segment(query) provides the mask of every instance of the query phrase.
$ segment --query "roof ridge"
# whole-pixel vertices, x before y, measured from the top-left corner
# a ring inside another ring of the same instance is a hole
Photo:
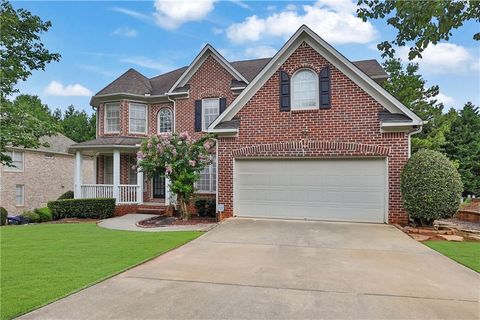
[[[166,72],[158,75],[151,78],[149,78],[149,80],[153,80],[159,77],[170,74],[176,71],[178,71],[184,68],[188,68],[188,66],[182,66],[182,67]]]

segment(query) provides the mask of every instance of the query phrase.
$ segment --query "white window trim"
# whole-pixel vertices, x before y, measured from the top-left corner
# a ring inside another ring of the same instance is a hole
[[[164,107],[160,109],[157,114],[157,134],[161,134],[170,133],[173,131],[173,123],[174,119],[173,115],[173,111],[171,108],[167,107]],[[171,131],[161,132],[160,129],[160,115],[162,110],[163,110],[166,109],[170,111],[171,117],[171,125],[172,129]]]
[[[207,194],[216,194],[216,190],[208,190],[203,190],[197,189],[198,184],[198,180],[195,184],[195,191],[196,193]],[[217,159],[216,157],[213,159],[212,160],[216,162],[215,169],[215,173],[216,181],[218,181],[218,166]],[[215,189],[217,189],[217,183],[212,183],[213,177],[212,179],[212,174],[211,172],[209,176],[210,182],[209,184],[211,188],[215,185]],[[209,167],[213,165],[213,162],[208,165],[207,167]]]
[[[13,163],[14,155],[14,153],[21,153],[22,155],[22,168],[20,169],[16,167],[12,167],[4,166],[4,171],[9,172],[24,172],[25,166],[25,152],[23,151],[17,151],[14,150],[10,151],[6,151],[11,153],[12,164]]]
[[[129,133],[136,134],[144,134],[146,135],[148,131],[148,104],[139,103],[135,102],[131,102],[133,103],[129,103],[128,122],[128,128]],[[145,130],[144,132],[140,132],[132,131],[130,127],[130,120],[131,106],[133,105],[140,106],[144,106],[145,108]]]
[[[18,207],[24,207],[25,205],[25,185],[22,185],[19,184],[15,185],[15,206]],[[22,202],[21,204],[17,204],[16,199],[17,201],[17,193],[16,195],[17,187],[20,186],[22,190]]]
[[[107,123],[107,105],[116,104],[118,104],[119,112],[119,130],[121,126],[121,103],[119,102],[107,102],[109,103],[104,103],[104,120],[103,118],[104,126],[104,133],[120,133],[120,130],[116,131],[108,131],[107,128],[108,128]]]
[[[218,112],[217,119],[220,114],[220,98],[206,98],[202,99],[202,131],[207,131],[208,127],[205,126],[205,120],[204,122],[205,116],[205,108],[204,101],[207,100],[217,100],[217,114]],[[210,123],[210,124],[214,122],[216,119]]]
[[[309,68],[302,68],[294,72],[291,78],[290,84],[291,98],[291,108],[289,108],[293,111],[298,110],[306,110],[319,109],[319,103],[320,105],[319,96],[319,83],[318,74],[313,70]],[[315,98],[316,104],[315,106],[302,107],[298,107],[294,105],[295,99],[294,91],[293,89],[295,76],[301,71],[305,71],[306,70],[312,72],[315,76],[316,82],[315,80],[316,86],[316,94]]]

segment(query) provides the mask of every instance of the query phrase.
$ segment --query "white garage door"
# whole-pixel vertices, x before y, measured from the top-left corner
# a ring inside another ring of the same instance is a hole
[[[363,159],[295,160],[291,159],[283,160],[260,160],[235,160],[234,195],[234,211],[236,216],[254,217],[304,219],[370,222],[385,222],[387,184],[385,159]]]

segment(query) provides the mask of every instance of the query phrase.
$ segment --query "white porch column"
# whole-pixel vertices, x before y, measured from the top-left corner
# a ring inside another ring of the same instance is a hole
[[[80,151],[76,151],[75,156],[74,178],[74,198],[81,198],[82,173],[82,156]]]
[[[113,152],[113,196],[116,200],[117,203],[118,201],[119,194],[120,176],[120,151],[116,148]]]
[[[169,187],[170,181],[166,175],[165,178],[165,205],[167,205],[167,206],[171,204],[171,193]]]
[[[144,176],[143,172],[138,169],[137,170],[137,180],[138,190],[137,199],[138,203],[143,203],[143,198]]]

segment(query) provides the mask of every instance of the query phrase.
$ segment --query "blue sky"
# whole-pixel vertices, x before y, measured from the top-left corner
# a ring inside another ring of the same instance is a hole
[[[49,64],[44,71],[36,71],[27,81],[17,85],[21,92],[38,95],[51,108],[65,109],[70,103],[91,114],[90,97],[131,67],[150,77],[163,73],[190,63],[206,43],[210,43],[230,61],[272,56],[301,24],[305,23],[352,61],[375,58],[381,61],[381,57],[375,46],[381,41],[393,39],[394,31],[383,21],[364,23],[355,17],[355,4],[349,0],[320,0],[315,2],[285,1],[277,2],[232,0],[228,1],[203,0],[186,2],[145,1],[133,2],[121,1],[87,2],[37,1],[12,1],[15,8],[23,7],[45,20],[50,20],[54,26],[41,37],[47,48],[62,55],[61,61]],[[441,93],[440,99],[448,106],[459,108],[467,101],[480,105],[480,44],[471,38],[480,26],[472,22],[455,32],[448,42],[429,47],[420,61],[421,71],[429,85],[439,84]],[[399,50],[401,56],[406,57],[406,50]]]

